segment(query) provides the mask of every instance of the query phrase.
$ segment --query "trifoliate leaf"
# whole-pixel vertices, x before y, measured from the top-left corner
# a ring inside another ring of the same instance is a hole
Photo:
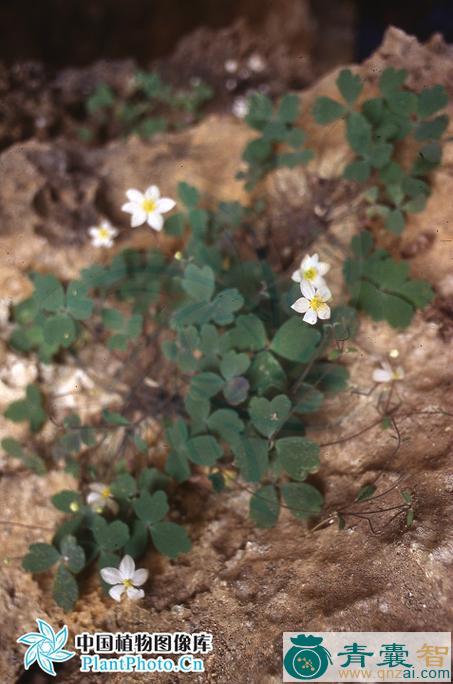
[[[231,444],[244,429],[244,424],[242,420],[240,420],[236,411],[228,409],[219,409],[211,414],[207,420],[207,424],[210,431],[216,432],[227,442]]]
[[[347,180],[363,183],[363,182],[367,181],[371,173],[371,164],[366,160],[356,160],[346,165],[343,171],[343,177]]]
[[[125,426],[129,425],[130,421],[126,418],[117,412],[113,412],[108,409],[104,409],[102,412],[102,416],[106,423],[111,424],[109,425]]]
[[[106,551],[115,551],[123,547],[129,538],[129,530],[127,525],[118,519],[109,524],[105,519],[98,515],[94,520],[92,529],[95,540],[100,548]]]
[[[149,529],[147,524],[141,520],[137,519],[133,521],[130,538],[124,547],[124,554],[130,555],[132,558],[136,559],[144,554],[148,546]]]
[[[77,583],[70,571],[63,565],[59,565],[54,581],[52,594],[55,601],[66,612],[70,612],[74,607],[79,595]]]
[[[286,421],[290,413],[291,407],[291,403],[287,396],[283,395],[279,395],[270,401],[265,398],[253,397],[249,404],[249,414],[254,427],[264,436],[269,437],[280,429]]]
[[[29,384],[26,389],[26,398],[16,401],[10,404],[4,413],[5,417],[15,422],[28,421],[33,432],[37,432],[42,426],[46,419],[46,414],[43,408],[43,400],[42,395],[38,386],[33,384]]]
[[[316,488],[308,483],[293,483],[281,484],[280,489],[281,493],[286,505],[290,508],[290,512],[299,519],[304,519],[320,513],[323,503],[323,496]]]
[[[170,450],[165,467],[166,473],[175,480],[180,483],[186,481],[190,476],[190,466],[187,457],[184,452],[179,452],[174,450]]]
[[[52,504],[59,510],[68,513],[74,513],[78,511],[83,504],[82,498],[79,492],[71,490],[62,490],[56,494],[51,497]]]
[[[448,116],[445,115],[439,116],[431,120],[422,122],[416,127],[414,135],[416,139],[420,141],[431,140],[436,140],[442,137],[448,126],[449,120]]]
[[[343,366],[338,364],[326,362],[317,362],[313,367],[307,377],[308,381],[324,392],[329,393],[336,393],[346,389],[349,376],[348,370]]]
[[[392,67],[389,67],[384,70],[379,80],[379,87],[382,93],[386,96],[390,94],[394,91],[399,89],[404,83],[406,79],[407,75],[407,71],[403,69],[398,70]]]
[[[315,120],[318,124],[325,125],[334,121],[345,115],[346,111],[346,108],[338,102],[328,97],[323,96],[316,99],[312,112]]]
[[[368,499],[373,496],[376,490],[376,486],[371,484],[365,484],[359,491],[356,497],[355,501],[357,502],[362,501]]]
[[[232,406],[236,406],[244,402],[247,398],[250,387],[250,385],[247,379],[241,376],[230,379],[223,387],[223,394],[227,402]]]
[[[263,528],[270,528],[274,526],[278,520],[280,509],[280,504],[276,489],[273,485],[266,485],[256,491],[250,500],[250,516],[257,526]]]
[[[256,354],[250,367],[248,375],[252,389],[260,395],[266,394],[269,389],[277,389],[281,390],[285,388],[287,380],[285,372],[279,362],[271,352],[263,351]]]
[[[185,529],[181,526],[171,522],[158,522],[151,528],[151,536],[154,545],[159,552],[171,558],[175,558],[180,554],[189,552],[192,545]]]
[[[302,383],[299,387],[295,399],[296,403],[293,412],[302,414],[316,412],[321,406],[325,396],[315,387],[307,383]]]
[[[294,122],[297,118],[299,114],[299,99],[297,95],[293,94],[286,94],[281,98],[277,112],[277,116],[279,120],[285,123],[290,123]]]
[[[220,391],[224,384],[224,380],[217,374],[210,372],[203,372],[193,377],[190,384],[190,393],[194,400],[208,400]]]
[[[242,308],[244,303],[244,299],[237,289],[232,288],[224,290],[218,293],[211,304],[210,313],[210,318],[219,325],[230,325],[234,320],[234,313]]]
[[[137,487],[135,479],[128,473],[124,473],[117,476],[112,482],[110,486],[111,492],[114,497],[120,499],[126,499],[130,498],[135,495]]]
[[[363,89],[363,85],[359,76],[354,74],[348,69],[343,69],[340,73],[336,81],[337,86],[342,96],[349,104],[353,104]]]
[[[20,459],[25,466],[37,474],[42,475],[47,472],[46,465],[42,458],[36,455],[26,452],[18,441],[12,438],[4,438],[1,443],[1,445],[5,452],[14,458]]]
[[[60,282],[53,275],[48,275],[34,274],[33,279],[35,290],[33,294],[33,300],[39,310],[40,309],[50,312],[55,312],[61,307],[63,307],[65,302],[64,290]]]
[[[71,317],[64,314],[59,314],[48,318],[43,328],[44,338],[47,344],[55,346],[69,347],[74,341],[77,335],[75,323]]]
[[[357,112],[353,112],[347,117],[346,133],[346,137],[351,148],[358,153],[367,153],[371,145],[372,137],[372,130],[371,126],[365,117],[361,114]]]
[[[77,320],[85,320],[91,316],[93,310],[94,304],[93,300],[88,297],[88,288],[86,284],[78,280],[74,280],[69,283],[66,294],[66,306],[70,315]]]
[[[158,491],[153,494],[143,491],[138,499],[133,502],[133,508],[139,519],[148,524],[153,524],[163,519],[169,510],[167,495],[162,491]]]
[[[22,561],[22,567],[27,571],[34,573],[44,572],[50,568],[60,559],[60,555],[56,548],[46,543],[36,543],[30,545],[28,553],[25,556]]]
[[[164,228],[165,233],[173,237],[179,237],[183,235],[184,229],[184,218],[183,214],[179,213],[175,213],[165,219]]]
[[[308,362],[312,358],[316,351],[316,347],[321,339],[321,334],[316,330],[304,323],[301,318],[294,316],[287,321],[280,327],[271,343],[270,349],[280,356],[291,361],[302,363]]]
[[[404,230],[406,221],[403,212],[399,209],[395,209],[390,211],[386,218],[385,225],[391,232],[399,236]]]
[[[320,449],[319,445],[304,437],[286,437],[276,441],[275,446],[280,464],[287,473],[295,480],[305,480],[308,474],[317,470],[320,464],[319,457]]]
[[[247,314],[245,315],[239,315],[236,320],[236,324],[231,333],[232,344],[239,350],[249,350],[256,351],[264,348],[266,341],[266,333],[265,328],[261,320],[255,314]]]

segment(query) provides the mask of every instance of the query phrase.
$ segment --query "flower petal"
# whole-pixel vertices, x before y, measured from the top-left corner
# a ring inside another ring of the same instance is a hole
[[[122,211],[133,214],[137,211],[137,209],[141,207],[141,204],[139,204],[135,202],[128,202],[124,204],[121,206]]]
[[[317,315],[315,311],[313,309],[309,308],[305,314],[303,318],[303,320],[311,325],[314,325],[317,321]]]
[[[386,383],[391,381],[392,379],[392,373],[386,370],[382,369],[377,369],[373,371],[372,378],[374,382],[381,383]]]
[[[102,505],[103,503],[103,498],[99,493],[95,492],[92,492],[87,495],[86,500],[86,501],[89,506],[98,505]]]
[[[295,270],[297,271],[294,271],[291,277],[291,278],[294,282],[298,282],[300,283],[302,279],[301,275],[300,270]]]
[[[147,569],[139,569],[134,572],[132,579],[132,582],[134,586],[138,587],[144,584],[148,578],[149,572]]]
[[[325,262],[319,262],[317,266],[318,273],[322,276],[326,274],[330,269],[331,265]]]
[[[330,318],[331,312],[330,307],[326,304],[322,304],[322,305],[318,307],[317,314],[320,319],[325,320]]]
[[[125,555],[121,562],[119,566],[119,572],[121,576],[122,580],[132,579],[135,571],[135,563],[130,555]]]
[[[108,584],[113,585],[121,583],[122,579],[119,569],[111,567],[107,567],[100,570],[100,574],[103,580]]]
[[[308,309],[310,305],[310,303],[307,298],[302,297],[298,299],[291,305],[291,308],[299,313],[305,313]]]
[[[127,597],[132,600],[135,601],[143,598],[145,595],[144,591],[140,589],[136,589],[135,587],[129,587],[127,590]]]
[[[136,207],[133,214],[132,213],[131,222],[131,227],[137,227],[141,225],[146,222],[147,216],[146,212],[142,209]]]
[[[176,202],[172,199],[167,197],[157,200],[156,205],[157,211],[161,213],[165,213],[171,210],[176,206]]]
[[[145,197],[143,193],[135,189],[130,189],[126,191],[126,195],[128,199],[129,199],[131,203],[141,204],[143,202],[144,198]]]
[[[315,289],[310,283],[305,280],[304,279],[301,283],[301,291],[304,296],[305,297],[310,300],[315,296]]]
[[[160,198],[160,191],[157,185],[150,185],[146,190],[144,194],[145,198],[148,199],[156,201]]]
[[[115,601],[119,602],[121,599],[121,597],[125,590],[125,585],[123,584],[118,584],[114,586],[109,590],[109,594]]]
[[[300,269],[303,271],[308,269],[309,268],[310,268],[316,264],[316,261],[314,261],[314,257],[307,255],[306,254],[302,260]],[[313,255],[316,256],[318,255]]]
[[[153,212],[149,214],[148,213],[147,222],[149,226],[158,231],[162,229],[164,221],[162,216],[161,214],[156,212]]]
[[[332,296],[331,292],[327,286],[322,286],[317,290],[316,295],[324,302],[329,300],[333,297]]]
[[[101,493],[104,491],[107,486],[106,484],[99,482],[94,482],[89,485],[89,489],[94,492]]]

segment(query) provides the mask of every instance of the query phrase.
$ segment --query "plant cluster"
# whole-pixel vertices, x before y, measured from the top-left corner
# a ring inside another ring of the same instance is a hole
[[[187,88],[177,89],[164,82],[157,72],[138,71],[135,75],[128,96],[121,96],[105,83],[99,84],[86,102],[86,111],[89,118],[88,125],[79,130],[80,138],[90,141],[94,138],[108,138],[120,135],[128,136],[134,134],[146,140],[150,139],[157,133],[181,128],[191,124],[198,119],[204,106],[213,96],[212,88],[199,79],[194,79]]]
[[[63,491],[53,497],[52,504],[66,515],[50,544],[32,544],[22,566],[33,573],[55,568],[54,598],[66,611],[71,609],[78,596],[78,575],[95,562],[118,600],[123,594],[139,599],[143,577],[133,564],[150,546],[173,559],[192,546],[184,527],[174,521],[172,507],[179,484],[193,482],[194,473],[218,493],[228,486],[233,472],[236,484],[250,492],[250,517],[259,527],[275,526],[283,506],[301,521],[321,513],[324,498],[311,477],[320,467],[320,444],[307,435],[309,416],[320,409],[327,395],[346,390],[349,372],[338,361],[357,330],[357,308],[399,329],[408,325],[416,309],[429,302],[433,294],[428,284],[410,278],[407,266],[374,245],[372,236],[366,229],[354,237],[343,271],[349,298],[334,297],[327,286],[329,266],[316,255],[306,255],[291,276],[273,271],[263,249],[257,248],[253,256],[243,251],[244,236],[252,234],[259,205],[224,202],[208,209],[197,189],[182,181],[178,187],[178,209],[163,220],[162,216],[176,204],[152,186],[144,193],[129,189],[123,210],[131,214],[131,225],[145,224],[180,240],[181,246],[172,257],[154,248],[147,252],[124,250],[105,266],[95,265],[82,271],[79,279],[64,285],[51,275],[30,274],[35,289],[31,297],[14,308],[16,324],[9,343],[24,353],[34,352],[46,363],[78,350],[93,339],[120,354],[160,340],[162,353],[185,381],[163,423],[168,451],[165,467],[159,469],[152,461],[145,428],[152,409],[145,404],[132,418],[132,399],[143,378],[123,396],[123,403],[113,411],[105,408],[97,422],[84,425],[77,414],[66,415],[51,455],[80,477],[81,491]],[[347,177],[367,184],[371,176],[387,191],[384,169],[399,166],[393,158],[398,142],[410,129],[418,140],[428,125],[431,138],[435,119],[426,119],[444,105],[438,86],[417,96],[402,89],[401,72],[385,71],[380,81],[382,99],[358,112],[353,108],[363,88],[359,78],[345,70],[337,81],[345,105],[321,97],[314,106],[315,118],[324,124],[341,116],[346,119],[347,139],[355,145],[362,174],[344,170]],[[248,187],[278,164],[305,161],[302,136],[296,125],[299,101],[294,95],[283,97],[275,113],[268,99],[255,99],[248,120],[262,136],[248,145],[245,156],[250,165],[246,177]],[[28,421],[32,432],[38,433],[47,418],[46,397],[37,385],[28,386],[25,398],[11,404],[4,415],[14,421]],[[110,434],[118,435],[116,450],[105,473],[99,472],[92,457]],[[26,453],[16,440],[5,439],[3,449],[41,473],[46,459]],[[404,371],[386,366],[373,372],[373,381],[393,385],[404,378]],[[397,511],[413,519],[412,497],[406,490]],[[373,499],[375,485],[368,485],[358,493],[355,503]],[[346,515],[368,518],[353,507],[337,514],[341,527]],[[380,111],[380,128],[371,121],[370,111]],[[279,145],[284,142],[296,151],[281,153]],[[381,415],[386,425],[393,423],[385,412]],[[415,124],[409,116],[414,111],[418,118]]]

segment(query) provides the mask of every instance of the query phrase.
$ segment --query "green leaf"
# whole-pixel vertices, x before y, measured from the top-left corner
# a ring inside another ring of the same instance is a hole
[[[385,222],[385,226],[393,233],[399,236],[403,231],[405,227],[405,218],[403,212],[399,209],[395,209],[390,211]]]
[[[448,126],[449,120],[448,116],[445,115],[439,116],[431,120],[422,122],[416,127],[414,135],[416,139],[421,141],[428,140],[435,140],[441,138]]]
[[[204,237],[208,226],[209,217],[208,212],[199,208],[189,210],[188,217],[189,223],[192,230],[193,235],[200,237]]]
[[[412,504],[412,495],[410,491],[411,490],[404,490],[400,492],[400,494],[403,500],[408,504]]]
[[[48,275],[34,274],[33,279],[35,290],[33,294],[33,299],[37,307],[46,311],[53,312],[64,306],[64,291],[60,282],[53,275]]]
[[[169,453],[165,468],[167,474],[178,482],[185,482],[190,476],[190,468],[187,456],[184,453],[173,450]]]
[[[376,490],[376,486],[372,484],[365,484],[359,491],[356,497],[355,501],[357,502],[362,501],[368,499],[373,496]]]
[[[249,350],[256,351],[264,348],[266,341],[266,332],[262,322],[255,314],[246,314],[237,316],[235,328],[231,331],[232,342],[235,348],[242,350]]]
[[[58,314],[47,319],[44,325],[43,331],[45,340],[49,345],[58,346],[68,347],[73,343],[77,336],[75,323],[72,318],[64,314]]]
[[[114,331],[123,331],[125,324],[125,318],[122,312],[116,309],[110,308],[104,308],[101,313],[103,326],[108,329]]]
[[[175,213],[165,219],[164,230],[166,234],[175,237],[179,237],[183,235],[184,229],[184,218],[183,214],[179,213]]]
[[[53,597],[57,604],[66,612],[72,611],[79,595],[77,583],[70,571],[63,565],[59,565],[54,581],[53,588]]]
[[[338,364],[326,362],[319,362],[315,364],[307,377],[310,383],[316,386],[327,393],[336,393],[346,389],[349,376],[348,371],[344,366]]]
[[[275,446],[279,461],[285,471],[295,480],[302,480],[306,479],[307,475],[317,470],[320,465],[319,455],[320,451],[319,445],[304,437],[286,437],[276,441]]]
[[[25,399],[16,401],[10,404],[4,413],[5,417],[15,422],[28,421],[32,432],[38,432],[46,420],[46,414],[43,407],[42,395],[38,386],[33,384],[29,384],[26,389],[26,395]]]
[[[77,544],[76,538],[72,535],[67,535],[61,540],[60,547],[61,555],[66,567],[73,573],[76,574],[80,572],[85,566],[86,559],[84,549]]]
[[[347,180],[358,182],[365,182],[369,178],[371,171],[371,164],[366,160],[357,160],[350,163],[344,168],[343,173],[343,177]]]
[[[245,120],[248,125],[258,130],[262,130],[267,121],[272,118],[273,110],[272,101],[266,96],[260,93],[254,93],[249,99],[249,110]]]
[[[136,482],[134,478],[128,473],[124,473],[117,476],[113,481],[110,486],[111,492],[114,497],[120,499],[128,499],[135,495],[136,491]]]
[[[386,99],[390,110],[395,113],[403,117],[408,117],[415,112],[417,105],[417,96],[413,93],[402,90],[395,90],[393,91],[389,91],[386,95]]]
[[[187,208],[191,209],[196,207],[198,205],[200,198],[199,191],[194,187],[183,181],[178,184],[177,194],[179,198]]]
[[[323,96],[316,99],[312,112],[315,120],[318,124],[325,125],[330,123],[338,119],[346,114],[346,108],[338,102],[328,97]]]
[[[12,438],[4,438],[1,443],[1,445],[5,452],[14,458],[20,459],[25,466],[34,472],[39,475],[43,475],[47,470],[45,463],[42,458],[34,454],[30,454],[24,451],[22,447],[18,441]]]
[[[280,488],[282,496],[286,504],[290,509],[292,514],[299,519],[304,519],[320,513],[323,505],[323,498],[320,492],[310,484],[297,482],[299,483],[292,483],[282,484]]]
[[[115,551],[123,547],[129,538],[129,530],[127,525],[118,519],[109,524],[105,519],[100,516],[96,516],[92,528],[94,537],[100,548],[106,551]]]
[[[346,132],[346,137],[351,148],[356,152],[360,154],[366,153],[370,149],[372,138],[372,130],[371,126],[365,117],[361,114],[357,112],[353,112],[347,117]]]
[[[190,395],[196,400],[208,400],[220,391],[224,384],[223,379],[217,374],[210,372],[204,372],[192,377],[190,385]]]
[[[407,75],[407,71],[403,69],[398,70],[392,67],[389,67],[384,70],[379,80],[379,87],[382,93],[386,96],[390,95],[394,91],[399,89],[404,83],[406,79]]]
[[[318,389],[307,383],[302,383],[299,387],[296,397],[296,404],[293,412],[302,414],[311,413],[317,411],[322,405],[324,398],[323,393]]]
[[[51,497],[52,504],[59,510],[68,513],[74,513],[78,511],[83,504],[82,498],[79,492],[71,490],[62,490],[56,494]]]
[[[128,541],[125,545],[123,550],[125,555],[126,553],[135,559],[143,555],[148,547],[148,538],[149,530],[147,525],[141,520],[136,519],[133,523],[130,539]]]
[[[274,526],[278,520],[280,509],[280,505],[276,489],[273,485],[266,485],[255,492],[250,500],[250,518],[256,523],[258,527],[265,528],[270,528]]]
[[[447,106],[448,102],[448,93],[442,85],[436,85],[423,89],[418,96],[417,111],[420,117],[424,118],[428,117]]]
[[[189,552],[192,545],[190,540],[184,528],[174,523],[168,522],[159,522],[154,525],[151,530],[151,536],[154,545],[159,552],[171,558],[175,558],[180,554]]]
[[[250,482],[259,482],[265,474],[269,466],[268,449],[268,445],[265,440],[257,438],[252,438],[242,437],[231,442],[231,446],[235,457],[235,464],[239,467],[242,478]]]
[[[316,351],[316,347],[321,339],[321,335],[318,330],[314,329],[303,322],[301,318],[294,316],[287,321],[280,327],[271,343],[270,349],[280,356],[291,361],[302,363],[308,362],[312,358]]]
[[[250,385],[247,379],[241,376],[230,379],[223,387],[223,394],[227,402],[232,406],[236,406],[244,402],[247,398],[250,387]]]
[[[182,286],[189,296],[196,301],[209,302],[214,292],[215,286],[214,271],[208,266],[198,267],[194,264],[189,264],[185,270],[184,274],[184,278],[182,282]]]
[[[130,424],[129,420],[117,412],[113,412],[108,409],[104,409],[102,412],[102,417],[108,424],[113,425],[122,426],[126,426]]]
[[[243,374],[248,368],[250,364],[250,359],[245,353],[237,353],[231,349],[222,357],[220,364],[220,371],[226,380],[230,380],[232,378]]]
[[[224,290],[218,293],[212,303],[211,308],[211,319],[219,325],[230,325],[234,320],[234,314],[237,310],[241,309],[244,303],[244,299],[237,289],[232,288]]]
[[[272,143],[268,140],[261,138],[250,141],[247,145],[242,155],[243,160],[251,164],[259,164],[267,160],[272,153]]]
[[[223,455],[223,451],[216,439],[209,435],[203,435],[192,438],[187,444],[187,454],[191,461],[199,465],[206,466],[214,465],[217,461]]]
[[[349,104],[353,104],[360,94],[363,88],[361,80],[359,76],[354,74],[348,69],[343,69],[340,73],[336,81],[337,86],[342,96]]]
[[[34,573],[44,572],[50,568],[60,559],[60,555],[56,548],[46,543],[37,543],[29,545],[29,551],[22,560],[22,567],[27,571]]]
[[[277,116],[279,120],[285,123],[290,123],[294,122],[297,118],[299,114],[299,99],[297,95],[293,94],[286,94],[281,98],[277,112]]]
[[[220,409],[214,412],[208,417],[207,424],[209,430],[217,433],[227,442],[232,443],[244,429],[244,423],[240,419],[236,411],[228,409]]]
[[[279,395],[270,401],[265,398],[253,397],[249,404],[249,412],[250,418],[255,428],[264,436],[269,437],[278,431],[284,424],[289,416],[291,408],[291,403],[287,396],[283,395]]]
[[[287,379],[284,371],[279,362],[271,352],[263,351],[255,355],[248,374],[252,389],[260,395],[266,394],[269,390],[274,389],[281,390],[285,388]]]
[[[66,306],[71,316],[77,320],[85,320],[91,316],[94,306],[94,302],[87,296],[88,288],[86,284],[79,280],[74,280],[69,283],[66,294]]]
[[[414,519],[414,512],[411,508],[407,513],[406,519],[406,523],[408,527],[411,527],[413,525]]]
[[[163,519],[169,510],[168,502],[166,493],[162,491],[158,491],[151,495],[148,491],[143,491],[138,499],[133,502],[133,508],[139,519],[148,524],[153,524]]]

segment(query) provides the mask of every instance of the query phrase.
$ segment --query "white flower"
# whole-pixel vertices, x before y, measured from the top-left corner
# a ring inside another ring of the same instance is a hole
[[[266,67],[266,62],[262,56],[258,53],[253,53],[249,58],[247,62],[248,67],[255,73],[259,73],[263,71]]]
[[[143,598],[145,594],[143,590],[135,588],[141,586],[146,582],[149,572],[145,569],[141,569],[135,570],[135,561],[127,554],[121,561],[118,569],[112,567],[108,567],[101,569],[100,573],[103,580],[112,586],[109,590],[109,594],[114,600],[119,602],[125,591],[127,598],[135,601]]]
[[[330,290],[324,285],[316,290],[308,281],[302,281],[301,286],[301,291],[304,296],[300,298],[290,307],[299,313],[305,313],[303,320],[312,325],[316,323],[318,317],[324,320],[330,318],[331,313],[330,308],[326,303],[332,297]]]
[[[249,104],[247,98],[243,97],[238,97],[233,101],[232,110],[233,114],[237,117],[242,119],[246,117],[249,111]]]
[[[118,230],[113,227],[108,220],[104,220],[97,226],[93,226],[88,229],[88,232],[91,238],[92,243],[94,247],[104,247],[111,248],[113,245],[114,239],[118,234]]]
[[[395,369],[394,370],[391,366],[386,360],[381,363],[381,368],[374,370],[372,376],[373,381],[377,383],[388,383],[401,380],[405,377],[404,369],[400,366]]]
[[[158,186],[152,185],[143,193],[135,189],[130,189],[125,193],[129,201],[122,206],[122,210],[131,214],[131,226],[136,227],[141,225],[146,222],[152,228],[158,231],[162,229],[164,221],[162,215],[174,208],[176,204],[174,200],[164,197],[160,197],[160,192]]]
[[[225,61],[224,66],[226,72],[231,74],[234,73],[238,70],[238,61],[234,59],[229,59]]]
[[[92,509],[99,513],[103,511],[105,507],[114,514],[118,512],[118,504],[113,498],[109,486],[102,483],[93,483],[89,485],[90,492],[87,497],[87,503]]]
[[[294,271],[291,277],[293,281],[298,282],[306,281],[310,283],[315,287],[320,287],[326,284],[323,276],[329,271],[330,267],[329,263],[319,261],[319,255],[316,253],[311,256],[307,255],[304,257],[298,270]]]

